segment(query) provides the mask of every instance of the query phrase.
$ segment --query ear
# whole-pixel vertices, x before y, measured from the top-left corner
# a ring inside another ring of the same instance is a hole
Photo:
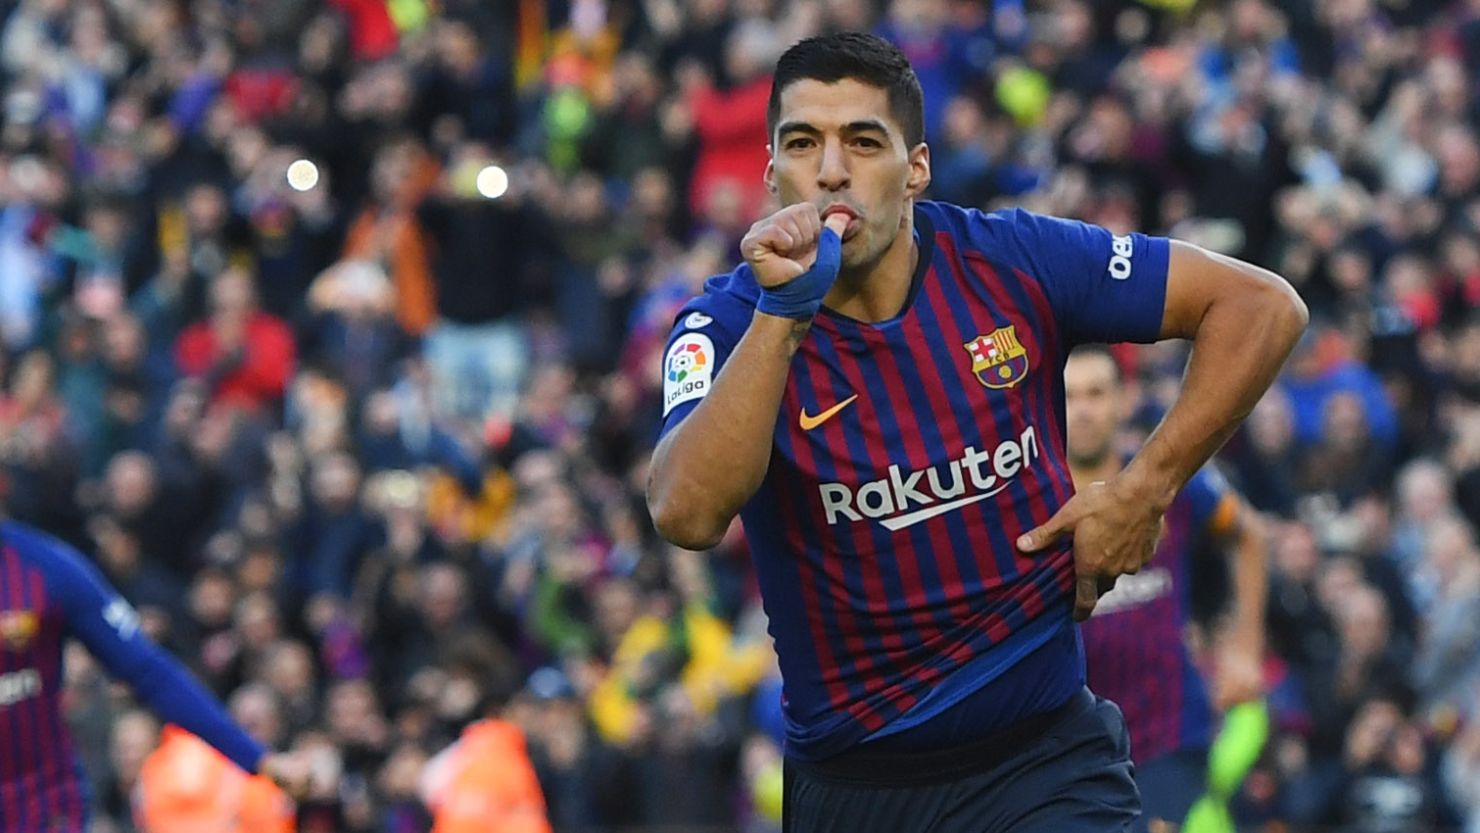
[[[930,151],[927,143],[921,142],[909,151],[910,170],[906,188],[907,195],[913,198],[919,198],[928,187],[931,181]]]
[[[776,183],[774,165],[772,160],[768,158],[763,174],[763,181],[768,192],[774,196],[778,192],[778,188]],[[767,147],[768,155],[772,155],[772,146],[768,144]]]

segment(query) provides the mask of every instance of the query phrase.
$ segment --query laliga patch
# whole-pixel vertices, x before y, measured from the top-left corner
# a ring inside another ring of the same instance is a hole
[[[708,393],[712,383],[715,360],[715,352],[711,339],[704,334],[691,332],[681,335],[667,350],[664,361],[664,402],[663,413],[665,418],[673,407],[684,402],[699,399]]]

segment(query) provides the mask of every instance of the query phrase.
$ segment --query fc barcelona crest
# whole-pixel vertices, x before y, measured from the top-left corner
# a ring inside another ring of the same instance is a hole
[[[27,610],[0,612],[0,644],[16,652],[24,650],[36,635],[39,629],[39,620],[34,612]]]
[[[1004,389],[1012,387],[1023,379],[1029,367],[1029,358],[1027,352],[1017,339],[1014,324],[980,336],[963,345],[972,359],[972,369],[981,384],[991,389]]]

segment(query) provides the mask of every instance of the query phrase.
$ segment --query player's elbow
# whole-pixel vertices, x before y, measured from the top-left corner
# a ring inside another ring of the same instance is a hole
[[[1185,277],[1178,282],[1183,288],[1175,305],[1168,296],[1168,321],[1163,323],[1165,331],[1178,337],[1195,338],[1205,323],[1216,319],[1222,327],[1231,326],[1258,334],[1260,343],[1273,350],[1293,348],[1308,324],[1309,310],[1292,285],[1281,276],[1254,264],[1174,240],[1169,273]]]
[[[1309,323],[1309,311],[1306,304],[1291,284],[1281,276],[1260,269],[1254,284],[1253,298],[1258,306],[1258,315],[1280,334],[1291,347],[1299,340]]]
[[[683,549],[699,551],[714,548],[722,538],[729,524],[719,522],[712,517],[713,513],[705,508],[678,498],[666,490],[649,488],[648,507],[655,529],[664,540]]]

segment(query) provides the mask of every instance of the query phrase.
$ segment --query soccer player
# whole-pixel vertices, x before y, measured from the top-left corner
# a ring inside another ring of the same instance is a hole
[[[1091,612],[1101,586],[1149,559],[1165,508],[1263,394],[1304,328],[1307,312],[1288,284],[1264,270],[1187,245],[1011,210],[988,214],[921,199],[931,179],[919,82],[903,54],[881,38],[846,32],[802,41],[779,58],[773,78],[765,182],[785,207],[754,225],[740,244],[744,262],[681,310],[664,357],[664,421],[650,465],[649,507],[660,534],[677,545],[701,551],[717,543],[738,513],[744,522],[782,668],[786,721],[784,827],[789,831],[1120,831],[1139,811],[1119,710],[1086,690],[1077,619]],[[1181,397],[1142,450],[1112,480],[1074,492],[1065,451],[1062,368],[1076,343],[1191,338],[1194,350]]]
[[[128,683],[157,716],[200,737],[247,772],[267,774],[292,794],[301,793],[307,779],[306,766],[293,756],[269,753],[230,720],[222,707],[181,665],[158,648],[140,631],[138,617],[129,604],[112,590],[80,553],[63,543],[21,523],[0,519],[0,833],[82,833],[86,829],[87,799],[83,774],[61,712],[63,638],[75,635],[114,676]]]
[[[1150,562],[1134,575],[1121,576],[1112,590],[1101,596],[1083,630],[1089,687],[1119,705],[1128,725],[1145,823],[1157,820],[1180,825],[1205,789],[1210,748],[1214,733],[1214,699],[1221,710],[1259,696],[1266,577],[1266,544],[1259,521],[1215,471],[1206,468],[1193,475],[1165,512],[1165,531]],[[1093,346],[1076,349],[1065,368],[1068,461],[1076,488],[1114,479],[1124,463],[1114,444],[1131,407],[1117,362],[1106,348]],[[1219,648],[1214,692],[1209,691],[1185,641],[1190,621],[1190,580],[1193,557],[1211,544],[1228,547],[1234,556],[1231,573],[1234,596],[1232,624]]]

